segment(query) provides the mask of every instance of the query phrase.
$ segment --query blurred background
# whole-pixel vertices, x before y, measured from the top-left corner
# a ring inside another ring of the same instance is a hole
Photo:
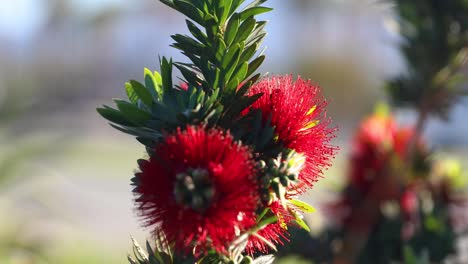
[[[111,128],[95,111],[96,107],[111,103],[111,97],[124,97],[124,83],[130,79],[142,80],[144,67],[157,70],[159,54],[185,60],[176,50],[169,48],[172,33],[186,32],[183,17],[155,0],[17,0],[1,2],[0,11],[0,263],[126,263],[126,254],[131,250],[130,235],[144,242],[150,232],[141,228],[133,208],[130,181],[137,159],[145,155],[145,151],[134,139]],[[309,196],[308,201],[316,206],[329,199],[342,185],[350,139],[362,116],[372,112],[376,102],[386,99],[383,87],[385,80],[406,72],[406,64],[399,49],[402,39],[399,35],[395,12],[390,2],[381,3],[363,0],[272,0],[268,3],[276,10],[262,17],[271,21],[267,27],[268,35],[265,42],[267,59],[260,71],[274,73],[295,73],[319,83],[329,101],[328,114],[340,129],[334,144],[340,146],[341,150],[332,168]],[[450,111],[449,122],[430,121],[425,133],[431,145],[449,153],[457,153],[466,161],[468,138],[468,127],[466,120],[468,105],[463,102]],[[315,231],[322,226],[323,218],[320,212],[307,217]],[[399,111],[396,118],[402,122],[411,122],[416,116],[410,111]]]

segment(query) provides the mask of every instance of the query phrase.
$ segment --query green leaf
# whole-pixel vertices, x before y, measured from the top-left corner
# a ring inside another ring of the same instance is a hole
[[[162,57],[160,64],[161,64],[161,73],[163,88],[164,91],[169,91],[173,88],[172,83],[172,59],[168,61],[165,57]]]
[[[224,99],[225,99],[224,103],[229,103],[227,102],[234,100],[231,98],[236,92],[236,90],[240,83],[241,82],[239,78],[234,78],[236,77],[232,78],[231,79],[225,88],[225,90],[224,90],[226,94],[224,95]]]
[[[125,88],[127,96],[130,101],[131,102],[135,104],[139,103],[138,102],[138,97],[134,90],[132,86],[129,82],[126,82],[125,84]]]
[[[111,122],[121,125],[128,126],[133,126],[134,124],[127,119],[120,111],[113,109],[107,106],[104,106],[104,108],[97,108],[97,112],[104,118]]]
[[[253,84],[260,78],[261,74],[260,73],[251,77],[249,80],[245,81],[242,86],[238,89],[237,94],[240,95],[244,95]]]
[[[257,223],[256,228],[255,227],[252,231],[252,233],[258,232],[258,231],[263,229],[264,228],[268,225],[270,224],[277,223],[278,221],[278,217],[275,215],[269,217],[265,219],[264,219]]]
[[[129,254],[127,257],[127,261],[128,260],[130,264],[138,264],[134,259],[133,260]]]
[[[258,216],[256,220],[257,223],[262,220],[265,215],[272,210],[268,207],[264,208],[263,210]]]
[[[209,39],[212,41],[214,40],[218,32],[219,26],[216,18],[209,14],[206,14],[206,19],[205,17],[206,22],[205,23],[205,27],[208,38]]]
[[[256,0],[254,1],[248,5],[246,6],[244,10],[249,9],[253,7],[256,7],[266,2],[268,0]]]
[[[130,84],[138,97],[146,106],[151,107],[153,103],[153,99],[151,94],[145,87],[145,86],[137,81],[131,79]]]
[[[177,66],[176,67],[181,73],[185,79],[188,83],[195,87],[198,87],[200,82],[201,84],[203,80],[198,76],[198,75],[190,66],[179,63],[173,65]]]
[[[229,13],[231,14],[234,13],[237,8],[241,5],[242,5],[243,2],[245,2],[245,0],[232,0],[231,8]]]
[[[265,56],[263,55],[258,57],[249,64],[248,65],[248,70],[245,76],[249,76],[255,72],[261,65],[264,61],[265,60]]]
[[[315,212],[316,210],[314,207],[305,202],[299,200],[293,199],[291,200],[289,200],[289,202],[299,209],[304,212],[311,213]]]
[[[269,240],[265,238],[259,234],[257,233],[253,233],[255,234],[251,234],[255,237],[260,240],[266,245],[276,252],[277,250],[276,246]]]
[[[162,86],[162,78],[159,72],[155,71],[154,70],[153,75],[154,79],[159,87],[161,88]]]
[[[227,25],[226,30],[224,35],[224,39],[227,46],[230,46],[232,43],[237,34],[240,24],[240,19],[238,14],[236,12],[230,19]]]
[[[252,263],[253,264],[270,264],[274,263],[275,260],[274,255],[267,255],[265,256],[261,256],[255,259]]]
[[[311,231],[308,225],[307,224],[302,218],[299,214],[291,210],[290,211],[293,215],[295,218],[295,222],[302,228],[308,232],[310,232]]]
[[[204,12],[196,7],[191,3],[187,1],[179,0],[173,0],[173,5],[171,6],[188,17],[197,23],[203,26],[205,23],[204,16],[205,16]]]
[[[140,109],[135,105],[122,100],[114,99],[115,103],[116,103],[118,108],[125,118],[130,121],[136,125],[145,125],[147,121],[148,121],[152,118],[151,114],[147,112]]]
[[[256,24],[256,20],[255,19],[251,17],[244,21],[240,26],[236,36],[234,42],[241,42],[247,39],[252,32]]]
[[[242,62],[245,62],[251,59],[252,57],[258,49],[259,48],[259,44],[255,43],[255,44],[248,46],[243,52],[240,58],[241,63]]]
[[[160,0],[160,1],[170,7],[175,9],[175,6],[172,0]]]
[[[212,75],[210,79],[211,81],[212,87],[211,89],[213,90],[219,88],[219,83],[221,70],[218,68],[216,68]]]
[[[171,46],[181,50],[185,52],[200,56],[201,55],[205,55],[205,46],[202,44],[193,39],[188,36],[185,36],[180,34],[177,34],[170,36],[177,42],[171,45]]]
[[[259,23],[258,21],[255,28],[249,36],[246,41],[248,47],[249,46],[255,44],[255,43],[260,44],[263,40],[267,33],[264,30],[265,25],[266,27],[266,21],[260,21]]]
[[[233,55],[229,54],[226,57],[226,62],[225,60],[226,66],[222,68],[225,70],[223,71],[224,75],[224,82],[229,82],[229,81],[235,70],[238,66],[238,64],[242,48],[243,47],[238,46]],[[230,61],[227,60],[231,59],[230,60]]]
[[[259,7],[254,7],[243,10],[240,14],[240,19],[243,20],[244,20],[250,17],[264,13],[274,10],[271,8],[257,6]]]
[[[226,53],[227,46],[226,45],[224,42],[224,41],[220,35],[219,36],[218,41],[218,45],[215,53],[215,57],[218,63],[223,61],[223,58]]]
[[[162,99],[162,94],[163,92],[160,86],[161,84],[160,75],[159,77],[159,81],[156,77],[149,69],[145,68],[144,71],[145,84],[146,88],[151,94],[155,102]]]
[[[233,76],[232,78],[233,80],[236,79],[239,81],[243,80],[249,75],[247,75],[249,64],[247,62],[243,62],[238,68],[236,72]],[[239,85],[239,82],[238,83]],[[236,87],[237,89],[237,86]]]
[[[219,20],[219,24],[222,25],[224,24],[230,13],[229,13],[231,8],[232,2],[232,0],[225,0],[221,1],[217,1],[218,6],[217,15],[217,16]]]
[[[151,262],[152,263],[164,263],[164,261],[161,255],[158,250],[153,250],[151,246],[147,240],[146,243],[146,249],[149,255],[149,259]]]
[[[414,252],[411,247],[407,246],[406,245],[403,249],[404,261],[405,264],[418,264],[417,258]]]
[[[227,70],[228,66],[233,67],[234,65],[234,67],[240,56],[241,50],[241,46],[238,44],[236,44],[228,50],[228,51],[222,59],[221,69]]]
[[[189,30],[195,38],[203,44],[205,45],[209,44],[207,42],[207,38],[206,34],[201,31],[194,23],[189,20],[186,20],[186,23]]]
[[[144,251],[135,239],[132,237],[133,248],[134,256],[136,257],[137,261],[145,263],[149,263],[149,261],[148,257]]]
[[[444,223],[440,220],[433,216],[427,216],[424,221],[424,224],[427,229],[432,232],[437,233],[441,233],[444,229]]]

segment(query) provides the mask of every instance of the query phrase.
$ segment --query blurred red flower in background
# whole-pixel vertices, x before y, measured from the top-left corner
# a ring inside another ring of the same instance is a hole
[[[339,221],[343,225],[355,230],[365,229],[372,225],[370,218],[365,216],[359,217],[351,214],[355,209],[361,207],[364,201],[376,204],[377,208],[384,202],[393,200],[400,203],[401,211],[407,221],[413,222],[413,215],[417,208],[417,199],[412,188],[404,188],[410,181],[410,175],[404,174],[407,169],[402,167],[412,141],[415,140],[416,153],[421,153],[421,158],[425,152],[425,144],[420,137],[416,139],[413,127],[398,127],[392,115],[385,113],[376,113],[363,121],[354,137],[351,148],[348,181],[348,186],[341,200],[330,209],[334,211],[342,211],[342,214],[338,213]]]

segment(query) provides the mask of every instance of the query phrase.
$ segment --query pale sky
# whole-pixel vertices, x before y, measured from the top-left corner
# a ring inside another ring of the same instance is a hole
[[[37,27],[41,24],[45,17],[45,9],[41,0],[17,0],[13,1],[7,0],[3,0],[0,6],[0,35],[17,40],[23,39],[35,31]]]
[[[27,39],[43,23],[47,16],[47,1],[43,0],[1,0],[0,9],[0,35],[9,39],[20,41]],[[120,0],[71,0],[70,3],[77,13],[92,13],[97,11],[110,5],[118,5],[134,3],[136,1]]]

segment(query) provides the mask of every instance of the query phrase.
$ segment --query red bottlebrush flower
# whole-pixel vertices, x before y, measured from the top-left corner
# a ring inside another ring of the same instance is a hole
[[[234,142],[230,134],[217,129],[208,129],[188,126],[185,131],[179,130],[168,137],[154,149],[155,153],[148,161],[139,162],[141,172],[136,174],[136,187],[134,191],[137,196],[136,202],[141,216],[146,220],[145,226],[155,226],[155,234],[160,230],[165,234],[169,241],[174,242],[177,250],[187,253],[193,249],[197,252],[205,252],[209,249],[214,249],[219,252],[226,252],[228,246],[239,234],[248,230],[254,225],[256,217],[255,213],[259,202],[259,197],[253,160],[248,148]]]
[[[414,134],[413,128],[402,128],[398,127],[392,115],[381,113],[376,113],[366,119],[361,123],[352,143],[349,177],[349,188],[347,188],[341,200],[334,204],[331,210],[337,212],[344,212],[340,217],[339,221],[344,225],[355,230],[362,230],[369,226],[367,217],[361,217],[351,214],[362,205],[363,200],[370,199],[379,202],[385,201],[391,199],[398,199],[401,191],[396,179],[395,175],[388,175],[396,171],[393,167],[392,159],[396,157],[403,159],[407,151],[408,145]],[[405,205],[412,206],[409,203]]]
[[[394,136],[394,150],[397,155],[402,158],[406,157],[409,145],[415,134],[414,128],[410,127],[406,127],[408,128],[402,128],[397,131]],[[421,139],[417,139],[416,146],[417,148],[422,150],[424,148],[424,144]]]
[[[264,95],[251,106],[252,109],[261,109],[263,120],[267,120],[271,117],[271,125],[275,127],[275,132],[279,141],[285,147],[305,155],[306,159],[306,163],[302,171],[299,176],[299,180],[304,184],[300,189],[303,191],[314,184],[322,174],[323,170],[330,166],[331,159],[333,158],[336,148],[329,144],[334,135],[334,129],[328,127],[330,121],[326,119],[325,109],[326,103],[324,99],[319,95],[320,91],[319,87],[312,85],[310,81],[303,80],[299,77],[295,82],[291,75],[279,77],[274,76],[262,80],[250,88],[249,95],[261,93]]]
[[[375,177],[378,177],[389,163],[390,159],[393,155],[403,160],[406,157],[410,143],[413,139],[415,133],[413,127],[397,127],[396,123],[393,117],[389,115],[383,115],[375,114],[363,121],[354,139],[351,152],[350,177],[350,183],[362,193],[366,193],[371,184],[375,181]],[[417,153],[424,156],[425,150],[425,145],[421,138],[416,141]]]
[[[384,115],[380,115],[376,114],[371,116],[363,121],[356,137],[359,143],[369,144],[381,149],[391,147],[395,133],[397,128],[396,123],[393,117]]]
[[[362,122],[354,139],[351,152],[350,182],[361,192],[366,192],[375,179],[376,173],[381,171],[384,167],[387,161],[389,151],[392,150],[394,143],[394,139],[397,129],[395,121],[391,116],[383,115],[373,115],[366,119]]]
[[[274,201],[269,207],[273,214],[278,218],[278,222],[271,224],[269,224],[259,231],[258,230],[257,235],[274,245],[283,245],[284,241],[288,241],[289,234],[287,231],[287,226],[294,220],[294,216],[289,212],[281,205],[280,201]],[[251,255],[256,252],[268,253],[271,248],[263,240],[259,238],[254,235],[250,237],[248,243],[246,247],[246,252]]]

